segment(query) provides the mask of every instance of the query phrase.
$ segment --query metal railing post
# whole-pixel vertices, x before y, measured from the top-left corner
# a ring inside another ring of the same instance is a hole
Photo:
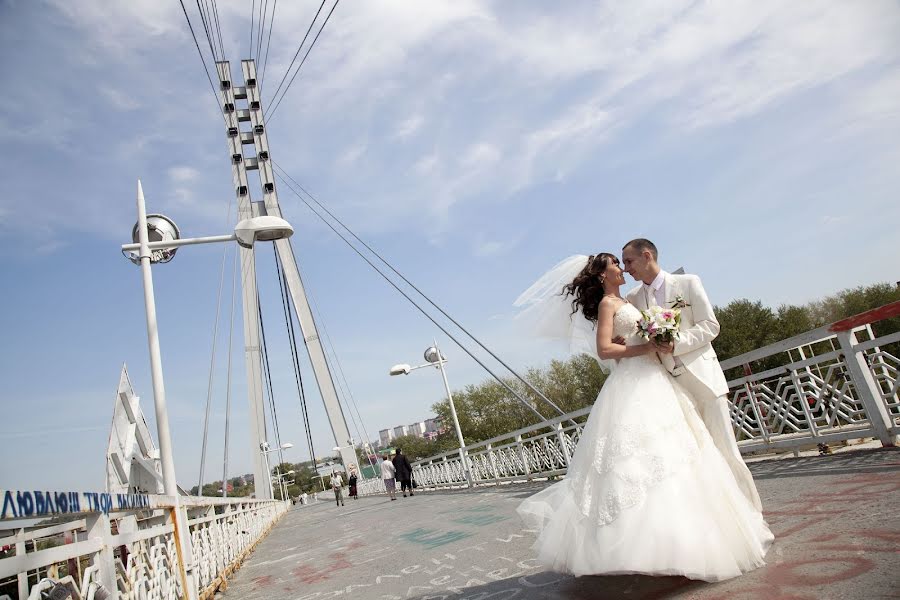
[[[107,514],[97,513],[86,517],[86,530],[88,538],[101,538],[103,547],[91,558],[92,563],[98,570],[98,577],[99,581],[109,594],[108,599],[113,600],[118,600],[119,596],[113,547],[111,545],[111,537],[110,520]]]
[[[561,422],[556,425],[557,436],[565,462],[565,466],[567,469],[571,461],[571,458],[567,442],[566,437],[562,423]]]
[[[497,482],[499,478],[496,462],[496,457],[490,442],[486,446],[491,467],[491,471],[493,476],[494,481]]]
[[[891,435],[892,419],[884,402],[882,402],[880,390],[865,359],[864,353],[856,350],[854,346],[857,342],[855,334],[851,331],[838,331],[837,335],[852,382],[866,411],[870,423],[883,446],[893,446],[897,444],[897,436]]]
[[[515,436],[515,440],[524,469],[524,473],[526,477],[527,481],[531,481],[532,478],[528,459],[524,447],[521,434]]]

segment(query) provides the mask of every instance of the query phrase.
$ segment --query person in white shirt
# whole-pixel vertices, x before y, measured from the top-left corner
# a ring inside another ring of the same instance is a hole
[[[719,335],[720,327],[699,276],[670,274],[662,270],[658,263],[658,249],[647,239],[635,239],[626,244],[622,252],[623,267],[640,284],[627,294],[626,299],[641,311],[655,305],[665,308],[677,308],[681,310],[681,329],[678,339],[666,347],[659,348],[659,358],[662,364],[690,396],[717,447],[730,467],[741,490],[756,509],[761,511],[761,501],[751,474],[743,460],[736,442],[728,401],[728,385],[711,343]]]
[[[333,472],[331,478],[330,482],[331,486],[334,491],[337,506],[344,506],[344,503],[342,495],[342,491],[343,481],[339,472]]]
[[[395,494],[396,484],[395,479],[396,473],[394,465],[390,459],[389,455],[385,454],[381,465],[381,474],[384,481],[386,491],[387,491],[392,501],[396,499]]]

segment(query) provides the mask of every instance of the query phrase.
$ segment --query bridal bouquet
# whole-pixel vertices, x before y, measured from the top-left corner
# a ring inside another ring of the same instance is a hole
[[[638,334],[645,340],[666,344],[678,339],[681,319],[681,311],[676,308],[664,308],[657,306],[652,306],[647,310],[641,311],[642,316],[637,323]]]

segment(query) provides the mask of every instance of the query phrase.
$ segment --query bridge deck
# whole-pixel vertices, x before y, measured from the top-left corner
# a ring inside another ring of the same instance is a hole
[[[362,599],[438,598],[473,599],[699,598],[812,600],[846,598],[900,598],[900,582],[896,562],[900,546],[900,513],[897,509],[897,494],[900,489],[900,448],[848,452],[830,456],[772,460],[751,464],[776,541],[767,558],[768,566],[734,580],[713,584],[676,577],[618,576],[573,577],[544,571],[531,559],[534,534],[524,529],[514,511],[521,499],[544,487],[545,483],[482,488],[473,491],[424,492],[392,502],[382,497],[362,498],[337,508],[332,500],[292,509],[246,562],[222,595],[223,600],[307,600],[345,596]]]

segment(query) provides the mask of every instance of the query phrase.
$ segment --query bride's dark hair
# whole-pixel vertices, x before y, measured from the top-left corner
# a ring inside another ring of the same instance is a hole
[[[605,293],[603,274],[610,263],[618,263],[618,258],[614,255],[607,252],[589,256],[587,263],[571,283],[564,286],[561,293],[565,296],[574,296],[572,303],[572,315],[580,310],[589,321],[597,322],[599,305]]]

